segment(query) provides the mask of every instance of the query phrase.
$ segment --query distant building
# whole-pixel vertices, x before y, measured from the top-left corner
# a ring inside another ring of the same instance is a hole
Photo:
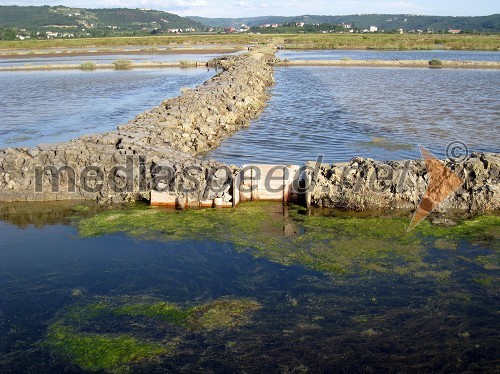
[[[230,27],[228,28],[224,28],[224,32],[227,33],[233,33],[235,32],[235,28],[234,27]]]
[[[456,34],[460,34],[462,30],[455,29],[451,29],[447,31],[449,32],[447,33]]]
[[[378,31],[378,27],[376,26],[370,26],[369,31],[369,32],[373,33]]]

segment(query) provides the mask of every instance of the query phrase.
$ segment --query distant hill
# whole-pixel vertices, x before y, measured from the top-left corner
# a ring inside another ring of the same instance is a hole
[[[162,32],[168,29],[189,29],[204,30],[205,26],[190,19],[166,12],[144,9],[99,9],[71,8],[63,6],[0,6],[0,28],[9,28],[24,29],[31,32],[40,32],[64,30],[68,32],[105,33],[111,34],[116,33],[149,33]]]
[[[402,14],[393,15],[385,14],[373,14],[371,15],[355,15],[335,16],[305,15],[292,17],[272,16],[241,18],[213,18],[189,17],[195,21],[201,23],[206,26],[217,27],[240,27],[243,23],[251,27],[267,24],[272,24],[299,23],[303,22],[307,24],[348,24],[360,29],[368,28],[371,26],[376,26],[381,30],[393,30],[402,29],[407,31],[412,30],[422,30],[433,29],[433,31],[455,29],[486,32],[500,32],[500,14],[477,17],[426,16]]]
[[[406,31],[417,30],[440,32],[456,29],[467,31],[486,32],[500,32],[500,14],[481,17],[454,17],[407,15],[382,15],[378,14],[364,15],[331,16],[317,15],[305,15],[293,17],[269,16],[242,18],[221,18],[183,17],[167,12],[148,9],[94,9],[59,6],[0,6],[0,39],[10,40],[19,37],[92,37],[141,35],[166,33],[174,31],[185,32],[204,32],[209,27],[219,29],[230,27],[238,28],[243,24],[253,27],[269,24],[282,24],[304,23],[311,26],[305,29],[295,30],[291,27],[281,29],[273,28],[262,31],[271,32],[319,32],[334,29],[328,25],[346,24],[361,31],[372,26],[377,26],[379,31],[389,31],[401,29]],[[316,24],[322,24],[318,29]]]

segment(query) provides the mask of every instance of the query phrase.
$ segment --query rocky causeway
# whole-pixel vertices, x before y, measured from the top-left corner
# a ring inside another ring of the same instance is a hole
[[[239,168],[197,158],[199,154],[218,147],[221,141],[246,126],[264,110],[269,96],[268,89],[274,84],[273,66],[281,63],[274,55],[274,48],[265,47],[237,56],[224,57],[210,62],[213,67],[221,70],[217,75],[193,89],[183,89],[180,96],[164,101],[158,106],[139,115],[131,121],[108,133],[83,136],[67,142],[28,148],[12,148],[0,150],[0,202],[27,201],[92,200],[105,203],[144,200],[150,200],[151,190],[164,191],[189,205],[208,205],[216,197],[229,204],[234,200],[234,178],[239,172]],[[381,162],[368,159],[354,158],[348,163],[328,165],[310,165],[314,182],[308,190],[308,199],[313,206],[361,210],[397,208],[416,209],[430,181],[423,160]],[[458,164],[447,159],[447,164],[465,183],[441,205],[441,209],[450,208],[476,212],[500,209],[500,154],[474,153]]]

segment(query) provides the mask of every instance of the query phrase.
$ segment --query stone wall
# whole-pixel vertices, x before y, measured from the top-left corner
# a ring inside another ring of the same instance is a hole
[[[182,195],[194,200],[216,195],[230,201],[229,188],[220,185],[221,179],[229,181],[235,171],[217,162],[198,160],[194,155],[217,147],[223,139],[245,126],[262,111],[268,98],[267,88],[274,83],[270,61],[275,57],[271,54],[255,51],[239,56],[235,56],[215,61],[213,65],[222,70],[216,76],[194,89],[184,89],[181,96],[163,102],[157,107],[139,115],[127,124],[118,127],[117,131],[103,134],[83,136],[68,142],[31,148],[14,148],[0,150],[0,201],[40,201],[85,199],[115,202],[147,198],[151,189],[165,190],[175,195]]]
[[[405,209],[416,209],[425,193],[429,182],[429,175],[424,160],[378,162],[370,159],[354,158],[350,162],[330,165],[323,164],[316,168],[314,164],[309,164],[309,170],[315,170],[311,194],[311,206],[338,208],[352,210]],[[452,194],[438,208],[438,212],[447,209],[475,212],[500,209],[500,154],[474,153],[464,161],[456,163],[448,160],[444,163],[465,182]]]

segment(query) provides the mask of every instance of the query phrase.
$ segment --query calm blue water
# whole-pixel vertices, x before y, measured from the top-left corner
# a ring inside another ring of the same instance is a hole
[[[500,152],[498,137],[500,130],[500,72],[487,70],[372,68],[305,67],[275,68],[276,85],[272,89],[272,98],[261,116],[249,126],[221,143],[220,147],[208,153],[205,157],[237,165],[255,162],[264,163],[292,163],[301,164],[306,161],[315,161],[320,154],[326,162],[347,161],[356,156],[368,157],[380,160],[409,159],[421,158],[418,145],[424,146],[440,157],[445,157],[447,146],[456,141],[464,142],[470,150]]]
[[[143,111],[160,104],[163,100],[180,95],[180,87],[193,87],[210,78],[216,72],[205,69],[191,69],[169,68],[167,69],[139,69],[127,71],[98,70],[89,72],[83,72],[78,70],[68,71],[0,72],[0,81],[2,85],[0,92],[0,148],[25,146],[30,147],[42,143],[50,143],[69,140],[83,134],[100,133],[116,129],[116,126],[127,122]]]
[[[283,59],[296,60],[339,60],[343,58],[350,58],[354,60],[430,60],[434,58],[444,60],[482,61],[500,61],[500,52],[480,51],[456,51],[442,50],[420,51],[386,51],[364,50],[325,50],[303,51],[294,51],[282,50],[278,52],[277,56]]]

